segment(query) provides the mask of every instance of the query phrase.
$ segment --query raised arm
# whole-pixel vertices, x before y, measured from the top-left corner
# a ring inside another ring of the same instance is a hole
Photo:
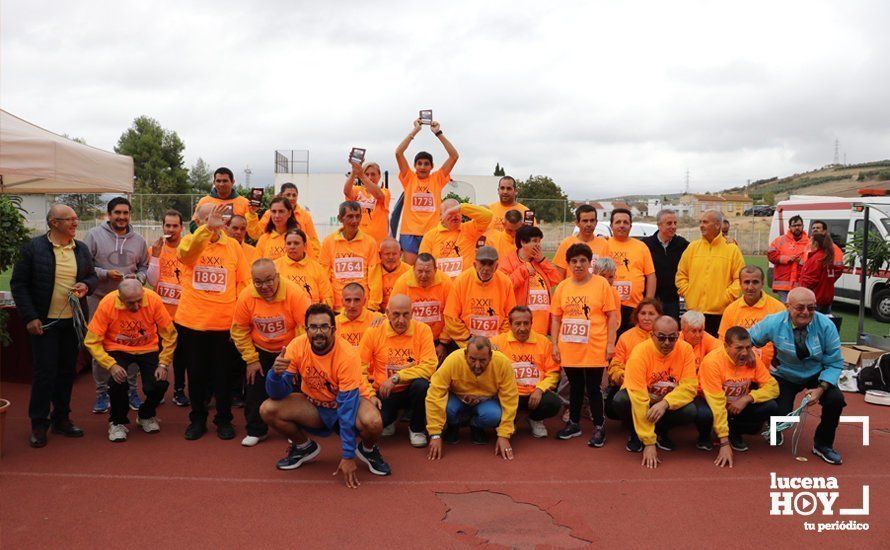
[[[431,131],[437,136],[448,154],[448,157],[442,165],[440,169],[443,174],[450,175],[459,157],[459,155],[456,149],[445,136],[441,131],[439,123],[434,121],[430,126]]]
[[[421,123],[419,118],[414,121],[412,130],[402,141],[396,148],[395,154],[400,174],[405,174],[410,170],[410,166],[404,155],[410,143],[421,129]]]

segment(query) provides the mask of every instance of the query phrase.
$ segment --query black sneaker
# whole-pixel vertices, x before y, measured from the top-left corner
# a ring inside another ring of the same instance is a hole
[[[207,431],[206,425],[202,423],[192,422],[187,428],[184,436],[186,440],[196,440],[201,438]]]
[[[675,444],[665,435],[657,435],[656,445],[659,449],[670,452],[675,450]]]
[[[446,443],[451,444],[457,444],[459,441],[459,426],[453,426],[447,425],[443,433],[443,439]]]
[[[709,452],[713,450],[713,445],[710,436],[700,437],[696,444],[696,449]]]
[[[565,424],[565,427],[556,434],[556,438],[563,440],[567,440],[576,437],[581,436],[582,432],[579,424],[570,421]]]
[[[230,422],[225,424],[221,424],[217,426],[217,434],[220,439],[225,440],[232,440],[235,436],[235,431],[233,426]]]
[[[642,452],[643,448],[643,445],[636,433],[632,430],[628,438],[626,445],[626,451],[636,453]]]
[[[244,406],[244,401],[241,395],[232,395],[232,399],[231,406],[233,408],[243,408]]]
[[[604,426],[595,426],[594,431],[591,437],[587,442],[588,446],[598,448],[603,447],[605,440],[605,431]]]
[[[309,445],[304,448],[298,448],[296,444],[291,443],[289,447],[287,456],[279,460],[276,464],[276,468],[282,470],[292,470],[298,468],[304,463],[314,459],[320,452],[320,447],[314,440],[309,440]]]
[[[174,390],[173,403],[177,406],[182,407],[186,407],[190,406],[190,402],[189,398],[185,395],[184,390],[180,389],[178,390]]]
[[[739,452],[745,452],[749,450],[749,448],[740,434],[735,434],[730,431],[729,438],[730,444],[733,450]]]
[[[357,447],[357,457],[368,466],[371,473],[380,476],[386,476],[391,474],[391,467],[383,459],[377,445],[376,445],[369,451],[364,449],[364,445],[360,443]]]
[[[836,450],[831,447],[825,446],[813,446],[812,453],[822,459],[826,462],[833,465],[839,465],[843,463],[840,455]]]
[[[471,426],[470,429],[471,431],[472,443],[478,445],[485,445],[489,443],[488,437],[486,433],[483,429]]]

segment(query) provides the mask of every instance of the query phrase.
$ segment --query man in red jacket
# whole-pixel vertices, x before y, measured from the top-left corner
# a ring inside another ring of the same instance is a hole
[[[774,265],[772,289],[782,302],[786,301],[787,295],[793,286],[803,261],[804,255],[809,245],[809,238],[803,229],[804,225],[802,219],[798,214],[789,219],[789,229],[785,234],[778,237],[771,243],[767,253],[768,260]]]

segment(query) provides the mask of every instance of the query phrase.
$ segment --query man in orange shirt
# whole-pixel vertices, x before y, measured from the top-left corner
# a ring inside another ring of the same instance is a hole
[[[90,322],[84,344],[98,364],[110,372],[109,386],[110,408],[109,440],[113,442],[127,441],[127,428],[128,394],[127,367],[131,364],[136,364],[140,372],[145,400],[138,409],[137,423],[147,433],[159,432],[160,428],[155,417],[156,409],[168,387],[168,367],[173,357],[176,346],[177,333],[160,297],[151,290],[145,289],[136,279],[126,279],[120,283],[118,290],[111,292],[102,299]],[[163,351],[159,352],[159,335],[163,343]]]
[[[742,296],[728,306],[724,312],[718,331],[719,338],[723,339],[728,329],[734,326],[739,326],[748,330],[769,315],[786,311],[786,306],[774,298],[763,292],[764,274],[760,267],[753,265],[749,265],[740,270],[739,277],[742,292]],[[768,368],[771,364],[774,353],[774,347],[771,342],[762,348],[755,348],[755,352]]]
[[[575,211],[576,225],[579,229],[578,236],[570,235],[561,242],[553,258],[553,262],[563,279],[571,276],[568,272],[568,262],[566,258],[566,253],[570,246],[577,243],[586,244],[592,251],[591,265],[600,257],[609,257],[607,241],[600,237],[596,236],[595,231],[597,224],[597,210],[591,205],[584,204],[579,206]]]
[[[495,248],[484,246],[476,250],[476,258],[473,268],[461,274],[454,282],[454,286],[445,307],[445,319],[447,335],[460,347],[465,347],[469,336],[478,335],[492,338],[509,327],[508,313],[515,305],[515,299],[512,283],[508,277],[497,269],[498,257]]]
[[[387,309],[385,322],[368,330],[362,338],[359,349],[363,367],[378,394],[382,404],[381,409],[382,422],[385,427],[394,426],[400,410],[411,410],[409,437],[412,447],[423,447],[427,445],[425,430],[426,423],[425,402],[429,381],[438,364],[431,329],[425,324],[411,320],[412,308],[410,299],[407,295],[398,294],[393,296]]]
[[[380,186],[381,171],[378,163],[370,162],[362,166],[356,163],[352,163],[352,171],[347,178],[344,188],[345,200],[360,202],[363,214],[360,226],[361,230],[370,235],[380,243],[389,236],[389,230],[390,190]]]
[[[286,255],[274,261],[278,272],[285,278],[305,290],[310,297],[311,303],[325,303],[332,305],[332,289],[328,273],[317,261],[309,256],[306,251],[307,235],[300,229],[292,229],[285,236]]]
[[[297,186],[290,182],[285,182],[281,187],[279,195],[288,199],[294,210],[293,215],[299,226],[307,236],[306,248],[307,252],[313,259],[317,259],[320,249],[320,243],[314,223],[309,212],[298,204],[298,191]],[[263,215],[261,219],[257,219],[256,216],[248,220],[247,232],[252,239],[257,240],[260,238],[271,217],[271,213],[267,210]]]
[[[630,318],[636,305],[644,298],[654,297],[656,286],[655,268],[649,248],[641,241],[629,236],[632,223],[632,214],[627,208],[615,208],[611,214],[610,224],[612,231],[612,236],[607,242],[608,253],[616,265],[616,273],[613,285],[618,291],[621,301],[621,325],[618,336],[633,326]]]
[[[429,254],[419,254],[416,259],[412,270],[399,277],[393,288],[393,294],[406,294],[412,301],[412,320],[430,326],[433,335],[436,352],[440,363],[444,360],[447,350],[453,346],[445,327],[444,312],[447,301],[452,291],[453,284],[450,278],[437,270],[435,259]]]
[[[430,129],[440,141],[448,154],[448,158],[438,171],[433,172],[433,159],[431,154],[423,151],[414,156],[414,171],[410,168],[404,154],[410,143],[423,127],[419,118],[414,123],[412,131],[397,147],[395,154],[399,170],[399,178],[404,190],[403,208],[400,235],[400,243],[406,263],[413,264],[423,236],[436,225],[436,214],[440,211],[442,191],[451,178],[451,172],[459,157],[458,152],[444,135],[438,122],[431,122]]]
[[[516,237],[519,229],[525,226],[523,222],[522,214],[517,210],[509,210],[503,214],[502,229],[496,230],[490,226],[485,236],[485,244],[494,247],[498,252],[499,258],[503,261],[508,256],[517,251],[517,246]]]
[[[207,403],[211,386],[215,397],[217,435],[222,439],[232,439],[235,435],[231,411],[233,379],[240,357],[230,338],[230,330],[238,293],[248,282],[250,275],[249,268],[239,243],[223,234],[225,205],[205,206],[198,207],[197,215],[200,225],[195,232],[183,238],[178,249],[178,255],[183,267],[182,294],[175,318],[183,360],[187,362],[188,383],[191,402],[190,423],[185,433],[186,440],[197,440],[206,433]]]
[[[339,310],[342,306],[342,290],[348,283],[356,282],[369,291],[369,271],[379,263],[378,248],[377,242],[359,229],[362,214],[360,204],[354,201],[346,201],[340,205],[338,219],[342,225],[340,229],[324,239],[319,259],[320,265],[329,272],[333,295],[334,310]]]
[[[754,355],[750,334],[742,327],[734,326],[727,330],[724,346],[708,354],[702,363],[699,373],[699,380],[706,402],[705,411],[706,431],[710,434],[712,424],[719,441],[719,454],[714,464],[718,466],[733,465],[732,451],[744,452],[749,449],[741,435],[759,433],[765,423],[771,416],[779,414],[776,399],[779,394],[779,386],[761,360]],[[699,419],[703,411],[699,406]]]
[[[205,205],[215,206],[224,205],[223,218],[227,223],[234,214],[256,220],[256,207],[251,205],[245,197],[240,196],[234,188],[235,180],[233,172],[225,167],[220,167],[213,173],[213,188],[210,194],[201,198],[196,206],[192,222],[198,222],[198,209]],[[196,229],[197,225],[191,228]]]
[[[410,270],[411,266],[401,260],[401,247],[394,238],[387,237],[379,244],[379,263],[371,269],[369,276],[371,291],[371,309],[378,311],[385,311],[396,281],[402,275]]]
[[[268,430],[259,413],[260,406],[268,397],[265,390],[265,373],[269,371],[280,350],[298,334],[303,332],[306,311],[310,305],[309,297],[304,290],[281,277],[277,271],[274,263],[265,257],[255,261],[251,268],[252,285],[243,289],[239,295],[236,305],[231,328],[231,337],[246,366],[246,386],[244,412],[247,434],[241,442],[242,446],[251,447],[266,439]]]
[[[181,277],[183,273],[183,267],[177,255],[177,248],[181,240],[181,234],[183,227],[182,215],[177,210],[169,210],[164,213],[163,234],[149,249],[149,267],[147,273],[147,281],[161,298],[171,318],[175,317],[175,313],[178,305],[182,290]],[[186,407],[190,405],[189,400],[184,391],[186,366],[179,356],[173,357],[174,385],[173,401],[177,406]]]
[[[489,204],[488,208],[493,214],[493,218],[489,234],[505,230],[506,213],[511,210],[516,210],[519,215],[519,222],[522,223],[525,213],[530,209],[517,201],[518,192],[516,188],[516,180],[511,176],[504,176],[499,180],[498,187],[498,191],[499,201]]]
[[[519,394],[519,410],[528,410],[528,419],[533,437],[544,438],[548,435],[544,420],[556,416],[560,411],[562,404],[555,391],[560,375],[560,367],[553,359],[552,343],[543,335],[532,330],[533,316],[528,306],[519,305],[512,308],[509,314],[510,331],[499,334],[491,342],[511,360]]]
[[[241,245],[246,261],[250,266],[257,257],[256,247],[248,243],[245,240],[247,229],[247,221],[244,216],[235,214],[231,216],[225,226],[225,231],[226,235],[237,241]]]
[[[306,312],[306,334],[296,337],[276,359],[266,377],[266,389],[269,397],[260,408],[262,419],[271,427],[288,438],[291,443],[288,455],[277,463],[276,468],[283,470],[295,469],[319,455],[320,446],[308,437],[307,432],[324,437],[338,430],[341,441],[342,453],[336,473],[342,472],[347,486],[356,489],[359,485],[356,473],[355,456],[366,463],[375,475],[389,475],[392,469],[383,459],[376,444],[383,429],[379,408],[380,404],[363,375],[358,352],[344,340],[336,337],[335,314],[326,304],[312,304]],[[294,380],[299,375],[301,393],[294,393]],[[356,435],[361,436],[362,444],[356,445]]]
[[[363,335],[375,320],[381,318],[382,314],[366,309],[367,295],[365,289],[357,283],[349,283],[343,290],[343,306],[335,321],[337,326],[338,337],[344,339],[354,348],[358,348]]]
[[[471,266],[475,259],[475,251],[481,238],[491,221],[491,213],[487,208],[467,203],[460,203],[454,199],[444,199],[441,206],[441,223],[423,236],[419,249],[419,253],[429,253],[436,258],[438,270],[453,278],[455,278]],[[468,217],[469,221],[461,223],[462,217]]]
[[[660,461],[656,447],[665,451],[672,451],[676,447],[667,436],[668,431],[677,426],[694,423],[696,416],[696,408],[692,403],[697,387],[694,355],[690,344],[678,341],[680,337],[678,324],[672,317],[663,316],[655,321],[650,339],[636,346],[631,353],[626,366],[623,389],[616,394],[613,404],[615,410],[624,422],[633,422],[626,449],[630,452],[643,452],[643,465],[654,469]]]
[[[804,224],[801,216],[795,215],[788,220],[789,228],[785,234],[779,236],[771,243],[767,253],[768,261],[774,265],[772,289],[781,301],[785,301],[799,270],[802,266],[804,255],[809,247],[809,238],[804,230]]]

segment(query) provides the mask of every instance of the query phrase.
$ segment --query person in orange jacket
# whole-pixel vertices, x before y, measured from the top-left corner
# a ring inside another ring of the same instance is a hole
[[[793,283],[802,264],[804,255],[809,246],[809,238],[804,230],[803,219],[798,214],[789,219],[789,228],[786,233],[778,237],[771,243],[767,253],[768,260],[774,265],[772,289],[783,303],[787,300],[787,294],[793,287]]]
[[[606,417],[615,420],[620,420],[613,406],[613,399],[623,384],[626,364],[631,353],[636,346],[650,338],[653,324],[656,319],[664,315],[662,303],[656,298],[644,298],[636,307],[631,318],[633,327],[618,338],[615,349],[615,353],[610,361],[607,373],[607,387],[604,399],[604,410]]]
[[[513,251],[500,260],[499,269],[510,277],[513,284],[516,304],[527,306],[533,313],[533,331],[546,336],[550,329],[550,304],[551,288],[564,279],[556,268],[544,255],[541,248],[543,233],[538,227],[525,225],[518,230],[516,236],[516,244]]]

